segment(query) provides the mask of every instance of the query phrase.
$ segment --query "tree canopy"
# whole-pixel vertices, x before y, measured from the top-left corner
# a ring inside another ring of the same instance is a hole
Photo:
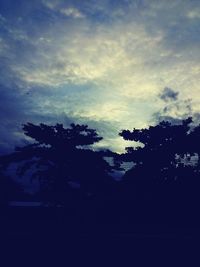
[[[50,126],[45,124],[35,125],[31,123],[23,125],[24,134],[36,141],[23,147],[17,147],[16,152],[4,157],[2,161],[5,166],[13,162],[20,162],[25,161],[21,165],[19,164],[17,171],[18,175],[23,176],[29,169],[34,168],[30,178],[34,179],[39,179],[41,188],[42,195],[49,194],[53,197],[58,200],[66,201],[67,193],[72,192],[73,188],[80,187],[82,194],[94,193],[99,191],[100,186],[103,191],[102,183],[106,187],[106,179],[109,180],[109,174],[112,170],[112,168],[104,158],[104,153],[92,150],[88,146],[100,141],[103,138],[98,136],[96,130],[88,128],[88,125],[79,125],[71,124],[69,128],[64,128],[62,124],[57,124],[54,126]],[[109,152],[105,151],[105,155]]]
[[[128,213],[132,214],[133,209],[149,211],[156,217],[156,214],[168,210],[173,210],[174,214],[188,205],[188,212],[199,205],[200,201],[199,191],[200,185],[199,175],[200,173],[200,165],[199,161],[200,153],[200,147],[199,143],[200,133],[200,125],[194,125],[192,118],[188,118],[177,124],[173,124],[167,121],[163,121],[156,125],[143,129],[123,130],[118,134],[126,140],[139,142],[141,145],[137,147],[127,147],[126,152],[121,155],[108,150],[96,151],[91,146],[102,139],[95,130],[90,128],[86,125],[71,124],[67,129],[61,124],[57,124],[53,126],[44,124],[37,125],[30,123],[23,125],[23,130],[26,136],[32,139],[32,142],[22,147],[17,147],[15,152],[1,157],[1,165],[3,169],[13,163],[17,163],[17,174],[24,177],[29,171],[30,179],[37,179],[40,183],[40,189],[38,196],[42,201],[46,201],[54,205],[60,204],[65,206],[71,203],[78,201],[83,203],[83,199],[87,201],[94,207],[100,203],[106,204],[106,211],[110,205],[110,215],[116,209],[118,214]],[[125,171],[120,182],[115,181],[112,175],[112,171],[120,168],[120,164],[124,162],[131,162],[135,164],[130,169]],[[112,157],[114,165],[108,163],[104,157]]]
[[[126,148],[126,153],[121,155],[121,160],[136,163],[133,167],[125,173],[122,185],[124,189],[123,193],[127,198],[138,201],[141,206],[142,200],[147,205],[152,204],[160,212],[168,210],[174,210],[174,214],[178,214],[184,208],[184,212],[197,208],[200,202],[199,192],[200,188],[200,172],[199,163],[200,151],[199,149],[200,125],[194,126],[192,118],[188,118],[179,124],[173,125],[172,123],[165,121],[160,122],[158,125],[152,126],[146,129],[132,129],[134,131],[124,130],[119,133],[126,140],[139,141],[143,145],[138,147],[130,147]]]

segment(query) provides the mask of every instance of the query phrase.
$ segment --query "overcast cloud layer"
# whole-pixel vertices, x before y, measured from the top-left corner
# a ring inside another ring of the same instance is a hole
[[[0,4],[0,107],[1,114],[0,139],[0,147],[1,153],[8,151],[16,144],[26,142],[20,130],[21,124],[30,121],[35,123],[44,122],[49,123],[62,122],[66,125],[73,121],[80,123],[87,123],[92,127],[97,128],[104,139],[98,146],[111,148],[120,152],[126,144],[116,135],[122,128],[145,127],[156,122],[163,117],[172,117],[178,119],[191,115],[197,116],[200,111],[200,95],[199,91],[200,77],[200,0],[194,0],[101,0],[75,1],[47,0],[37,0],[33,1],[21,0],[2,0]]]

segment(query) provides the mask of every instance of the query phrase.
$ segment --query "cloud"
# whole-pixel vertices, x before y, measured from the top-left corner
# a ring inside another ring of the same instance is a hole
[[[13,149],[15,145],[23,144],[22,143],[22,139],[24,139],[21,133],[20,132],[20,128],[22,123],[24,119],[28,117],[28,113],[27,115],[26,112],[29,113],[28,108],[27,110],[28,105],[20,96],[18,91],[14,89],[9,88],[5,88],[5,87],[1,85],[0,88],[1,97],[0,98],[0,114],[1,118],[0,131],[0,154],[2,154],[8,152]]]
[[[154,124],[156,124],[164,120],[165,121],[169,121],[173,124],[177,124],[181,123],[181,121],[188,118],[189,117],[193,117],[195,125],[197,122],[199,117],[198,114],[200,113],[196,113],[193,109],[193,104],[192,99],[181,100],[177,98],[174,101],[174,97],[173,95],[172,99],[160,99],[164,100],[165,105],[161,107],[159,111],[158,111],[153,114],[153,118]]]
[[[175,92],[173,89],[166,87],[165,87],[160,95],[159,94],[160,99],[161,99],[166,102],[171,101],[176,101],[178,98],[179,92]]]
[[[70,16],[76,18],[83,18],[85,17],[83,13],[82,13],[77,9],[72,7],[70,8],[64,8],[60,10],[61,13],[67,16]]]
[[[189,55],[187,50],[185,54],[180,45],[177,52],[175,47],[168,47],[169,40],[178,39],[172,36],[173,28],[169,31],[168,27],[164,28],[158,27],[157,20],[161,18],[155,11],[155,6],[151,6],[142,21],[136,17],[136,20],[132,20],[127,13],[127,19],[123,21],[115,19],[109,27],[105,24],[93,24],[90,18],[85,18],[81,23],[73,22],[68,27],[68,22],[62,21],[62,26],[58,24],[50,28],[47,27],[44,32],[37,37],[28,41],[27,46],[35,50],[34,54],[27,54],[26,61],[12,67],[20,78],[29,85],[58,86],[65,84],[86,84],[91,81],[100,87],[115,88],[117,93],[134,97],[145,95],[156,94],[162,87],[167,86],[180,87],[184,90],[188,90],[187,80],[191,79],[194,84],[198,82],[199,65],[198,61]],[[150,16],[150,11],[155,13],[156,18],[147,25],[148,20]],[[195,57],[197,52],[193,51]],[[162,10],[162,4],[159,10]]]
[[[186,16],[190,19],[200,19],[200,9],[196,9],[194,10],[190,10],[187,14]]]
[[[18,122],[25,118],[31,120],[50,118],[60,119],[65,115],[71,118],[81,118],[88,121],[105,122],[111,125],[103,132],[107,139],[106,144],[110,143],[119,148],[123,144],[115,140],[114,136],[109,137],[106,133],[113,130],[115,133],[123,128],[144,127],[154,120],[154,114],[163,110],[165,116],[173,116],[180,117],[186,112],[185,105],[189,94],[191,99],[192,113],[199,113],[199,91],[200,55],[199,51],[200,31],[198,16],[196,12],[199,7],[199,1],[179,0],[170,1],[158,0],[113,1],[109,0],[97,1],[79,1],[43,0],[26,4],[26,1],[20,0],[18,6],[11,0],[12,8],[2,6],[0,20],[1,25],[0,38],[0,82],[6,89],[11,99],[15,99],[16,107],[9,106],[8,110],[17,110],[22,112],[16,120]],[[28,118],[24,113],[23,109],[28,111]],[[13,121],[9,115],[8,120]],[[25,104],[28,98],[29,104]]]
[[[53,11],[53,12],[57,12],[67,17],[71,17],[76,19],[77,18],[84,18],[85,16],[77,7],[73,6],[73,1],[71,4],[70,1],[66,2],[62,1],[55,1],[47,0],[43,0],[42,2],[44,6]]]

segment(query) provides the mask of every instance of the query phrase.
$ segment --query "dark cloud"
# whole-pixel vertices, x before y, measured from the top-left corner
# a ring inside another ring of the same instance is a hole
[[[153,119],[155,124],[159,123],[163,121],[167,121],[174,125],[180,124],[182,123],[182,119],[178,118],[175,118],[171,116],[164,115],[158,112],[159,113],[155,113],[153,116]]]
[[[21,124],[25,122],[54,124],[58,122],[67,126],[71,123],[87,124],[92,128],[97,129],[100,135],[106,139],[105,146],[119,146],[114,141],[120,128],[138,123],[146,123],[156,108],[146,93],[145,88],[153,88],[160,85],[157,77],[164,77],[161,86],[180,87],[181,91],[181,98],[188,95],[186,88],[191,88],[191,98],[196,89],[194,85],[198,84],[199,48],[198,44],[200,39],[198,9],[199,1],[189,1],[175,0],[170,2],[163,0],[123,0],[119,1],[111,0],[90,0],[86,1],[76,0],[37,0],[33,1],[21,0],[0,0],[0,120],[0,153],[5,153],[16,145],[23,144],[25,140],[21,130]],[[159,96],[162,101],[163,109],[154,115],[154,119],[158,121],[163,119],[178,120],[183,117],[192,114],[192,103],[185,101],[180,102],[179,93],[170,88],[166,87]],[[131,94],[141,97],[132,103]],[[154,98],[158,88],[150,93]],[[129,76],[136,73],[129,83]],[[125,84],[126,88],[122,94],[121,89]]]
[[[156,124],[162,121],[168,121],[172,123],[173,124],[181,124],[182,120],[186,119],[189,117],[193,117],[195,123],[197,121],[199,113],[194,113],[193,111],[192,104],[192,100],[190,99],[179,100],[177,96],[176,97],[176,92],[170,89],[171,90],[168,97],[168,91],[167,93],[162,95],[164,98],[165,104],[163,108],[159,111],[153,114],[152,119],[152,123]],[[174,92],[175,93],[175,97],[174,94]],[[160,97],[162,100],[161,96]]]
[[[159,94],[160,99],[161,99],[166,102],[171,101],[176,101],[178,98],[179,92],[177,92],[172,89],[168,87],[165,87],[160,95]]]
[[[18,134],[20,125],[25,117],[26,110],[27,111],[28,111],[26,102],[21,98],[19,92],[17,92],[17,90],[0,85],[0,123],[0,153],[2,154],[6,152],[11,150],[13,147],[14,143],[17,144],[21,141],[21,137]]]
[[[33,97],[35,93],[27,92],[22,91],[21,94],[19,88],[13,88],[7,87],[0,85],[0,128],[0,154],[5,154],[13,151],[14,147],[23,145],[28,142],[23,134],[22,129],[22,124],[29,122],[36,123],[34,124],[45,123],[51,125],[58,123],[62,123],[66,128],[72,123],[83,124],[87,124],[91,128],[97,129],[99,135],[104,137],[106,139],[111,139],[117,136],[117,129],[118,125],[113,125],[111,122],[98,120],[98,121],[92,120],[86,117],[77,116],[72,113],[58,112],[48,109],[46,110],[40,107],[41,103],[37,107],[37,98]]]

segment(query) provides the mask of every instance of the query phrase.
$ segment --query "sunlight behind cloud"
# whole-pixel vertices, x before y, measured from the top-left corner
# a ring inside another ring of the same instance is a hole
[[[4,30],[0,40],[0,54],[2,58],[3,83],[7,86],[13,85],[23,92],[31,91],[32,97],[32,103],[40,113],[45,114],[53,112],[57,116],[64,113],[99,121],[106,120],[126,128],[137,127],[144,127],[153,122],[153,114],[161,110],[164,104],[158,96],[163,88],[169,87],[179,92],[179,103],[185,103],[189,96],[195,112],[199,112],[200,59],[199,46],[200,42],[199,21],[198,10],[200,5],[195,1],[183,0],[167,1],[161,0],[125,1],[113,2],[108,0],[98,1],[84,1],[40,0],[43,12],[37,13],[37,5],[33,4],[27,8],[26,17],[22,14],[11,22],[0,14],[0,21]],[[172,116],[183,116],[185,105],[178,111],[170,110]],[[29,16],[33,8],[34,17]]]

